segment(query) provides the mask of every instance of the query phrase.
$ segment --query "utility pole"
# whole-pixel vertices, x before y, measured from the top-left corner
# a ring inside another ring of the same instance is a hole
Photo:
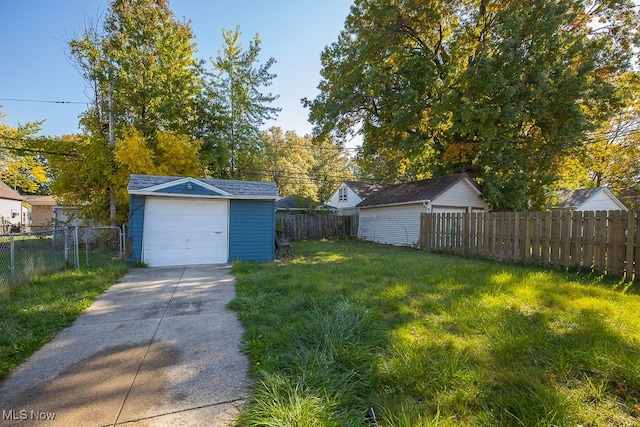
[[[114,121],[113,114],[113,97],[111,79],[109,79],[108,90],[108,120],[109,142],[110,147],[115,147]],[[116,208],[115,189],[113,185],[109,186],[110,204],[110,220],[111,226],[116,226]]]

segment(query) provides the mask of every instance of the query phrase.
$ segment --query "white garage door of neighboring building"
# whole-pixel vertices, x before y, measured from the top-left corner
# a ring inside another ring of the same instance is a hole
[[[147,197],[145,202],[143,248],[143,259],[150,266],[190,265],[201,264],[215,264],[228,262],[228,200],[167,198]]]

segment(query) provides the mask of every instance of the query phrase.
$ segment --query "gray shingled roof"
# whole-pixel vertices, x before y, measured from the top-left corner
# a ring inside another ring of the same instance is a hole
[[[344,183],[357,195],[363,200],[375,193],[387,186],[385,185],[376,183],[372,183],[357,181],[345,181]]]
[[[267,196],[278,197],[278,191],[275,182],[263,182],[199,178],[191,178],[215,187],[236,196]],[[184,179],[186,177],[157,176],[147,175],[131,174],[128,186],[128,191],[140,191],[154,186]]]
[[[573,190],[559,190],[557,194],[558,194],[558,202],[556,207],[578,207],[585,203],[599,192],[603,190],[603,187],[595,187],[593,188],[588,188]]]
[[[384,205],[388,205],[433,200],[439,196],[456,183],[461,180],[466,178],[476,185],[466,172],[461,174],[449,175],[426,180],[415,181],[387,186],[376,193],[368,197],[357,205],[357,207],[366,207]]]

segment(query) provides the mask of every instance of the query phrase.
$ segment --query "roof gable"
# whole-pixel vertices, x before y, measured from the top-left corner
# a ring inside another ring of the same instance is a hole
[[[135,174],[130,176],[128,187],[129,194],[146,195],[155,195],[189,197],[232,198],[243,198],[276,199],[278,195],[276,184],[272,182],[262,182],[214,179],[182,177],[141,175]]]
[[[606,194],[608,198],[622,209],[626,210],[627,209],[607,187],[595,187],[591,188],[587,188],[572,190],[560,190],[557,192],[558,198],[558,203],[552,207],[556,208],[579,208],[593,199],[601,193]]]
[[[146,188],[145,192],[154,193],[177,194],[186,194],[216,196],[229,196],[232,194],[213,186],[205,183],[196,179],[190,178],[185,178],[166,182],[150,187]]]
[[[425,201],[429,200],[432,201],[441,195],[458,182],[466,180],[479,196],[480,190],[472,179],[465,173],[445,176],[425,180],[415,181],[387,186],[359,203],[356,207],[363,207],[400,204]]]
[[[0,183],[0,199],[15,200],[20,201],[24,201],[27,199],[26,198],[18,193],[1,180]]]

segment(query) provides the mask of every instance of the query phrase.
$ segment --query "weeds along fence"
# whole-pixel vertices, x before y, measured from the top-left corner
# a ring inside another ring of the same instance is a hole
[[[420,248],[427,251],[452,253],[482,257],[495,260],[533,263],[545,266],[570,267],[581,267],[623,277],[628,280],[634,280],[640,277],[640,252],[638,243],[640,223],[640,216],[635,211],[552,211],[548,212],[513,212],[460,214],[446,213],[421,214]]]
[[[276,228],[280,237],[285,238],[291,241],[298,240],[310,240],[327,238],[346,237],[357,234],[358,220],[358,215],[344,216],[339,216],[331,214],[323,214],[319,215],[311,214],[302,214],[298,215],[284,214],[278,214],[276,217]]]
[[[37,231],[26,233],[4,234],[0,235],[0,288],[15,286],[26,282],[38,275],[60,270],[66,267],[97,267],[116,262],[123,262],[124,235],[121,227],[68,227],[55,229]]]

